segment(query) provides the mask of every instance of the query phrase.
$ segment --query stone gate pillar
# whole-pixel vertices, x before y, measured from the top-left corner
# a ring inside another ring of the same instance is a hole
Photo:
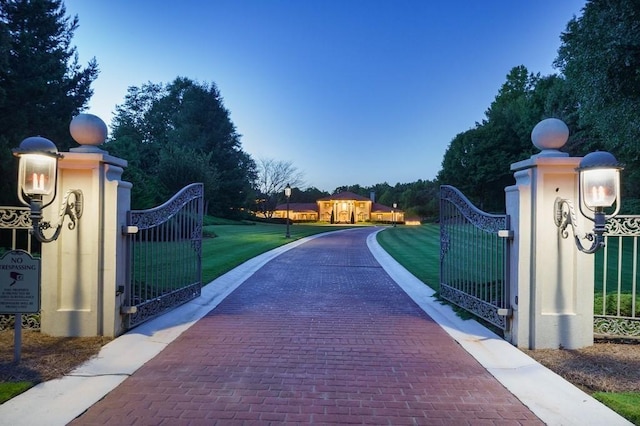
[[[44,219],[54,224],[58,222],[58,207],[66,191],[70,189],[80,189],[83,194],[83,213],[74,230],[66,229],[66,223],[57,241],[42,244],[42,292],[41,325],[43,333],[55,336],[117,336],[123,332],[122,318],[120,314],[121,298],[119,286],[125,285],[126,248],[122,228],[126,223],[126,213],[130,207],[130,183],[120,180],[127,161],[112,156],[98,147],[106,140],[107,128],[102,120],[90,114],[80,114],[71,122],[70,129],[72,136],[81,146],[64,153],[58,167],[58,199],[48,208],[43,211]]]
[[[570,200],[577,205],[578,191],[577,168],[581,159],[558,151],[567,141],[569,132],[565,124],[557,119],[542,120],[532,131],[532,140],[535,146],[542,150],[539,154],[511,165],[516,182],[513,186],[506,188],[506,206],[514,232],[514,237],[510,250],[510,260],[511,305],[513,309],[511,342],[518,347],[534,349],[549,348],[567,348],[572,349],[591,346],[593,342],[594,256],[577,251],[573,238],[564,239],[555,223],[554,204],[557,197]],[[585,231],[593,228],[593,224],[578,214],[578,226]]]

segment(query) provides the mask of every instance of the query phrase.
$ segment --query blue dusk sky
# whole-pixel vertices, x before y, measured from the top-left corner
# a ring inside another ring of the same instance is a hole
[[[94,56],[100,69],[88,110],[110,124],[116,105],[123,103],[128,87],[151,83],[169,83],[180,75],[202,83],[216,83],[242,141],[242,148],[256,160],[263,158],[292,162],[304,175],[305,185],[331,192],[338,186],[357,184],[365,186],[386,182],[391,185],[435,179],[450,140],[479,123],[513,66],[524,65],[532,72],[548,75],[557,71],[551,66],[560,45],[560,37],[571,17],[581,15],[585,0],[138,0],[64,0],[68,15],[78,15],[80,25],[73,39],[83,66]]]

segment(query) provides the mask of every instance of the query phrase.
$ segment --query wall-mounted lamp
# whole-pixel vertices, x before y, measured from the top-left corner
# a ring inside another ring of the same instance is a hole
[[[620,208],[620,172],[623,168],[612,154],[602,151],[598,151],[586,155],[581,161],[577,170],[579,174],[578,203],[581,214],[594,223],[593,232],[585,234],[584,238],[592,243],[587,249],[582,244],[577,227],[575,210],[570,200],[557,198],[554,205],[556,226],[560,229],[563,238],[568,238],[568,232],[566,228],[571,225],[577,247],[581,251],[585,253],[594,253],[604,246],[604,239],[603,235],[606,229],[606,221],[616,215]],[[615,203],[616,207],[613,213],[609,215],[605,215],[605,209],[612,207]],[[584,208],[593,213],[593,218]]]
[[[57,167],[58,161],[62,156],[53,142],[43,137],[37,136],[24,139],[17,148],[13,149],[13,155],[19,158],[18,179],[18,186],[17,190],[19,199],[23,204],[31,208],[32,232],[38,241],[45,243],[55,241],[58,237],[66,214],[70,218],[69,229],[74,229],[77,221],[82,215],[82,205],[83,195],[80,190],[69,190],[64,196],[61,207],[59,224],[54,226],[47,222],[42,221],[42,209],[52,204],[56,197],[57,185]],[[43,231],[50,228],[55,228],[54,234],[48,238],[44,235]],[[49,201],[45,204],[43,199],[45,196],[50,197]],[[74,201],[69,203],[69,196],[74,195]]]

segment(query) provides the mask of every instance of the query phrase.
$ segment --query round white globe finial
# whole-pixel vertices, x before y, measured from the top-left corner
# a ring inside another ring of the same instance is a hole
[[[82,147],[74,149],[76,151],[102,151],[96,146],[101,145],[105,142],[107,135],[107,127],[103,120],[93,114],[81,113],[72,119],[69,128],[72,138]]]
[[[566,124],[561,120],[554,118],[549,118],[539,122],[533,129],[531,135],[531,139],[534,145],[543,152],[540,155],[558,155],[558,149],[565,145],[569,136],[569,130]]]

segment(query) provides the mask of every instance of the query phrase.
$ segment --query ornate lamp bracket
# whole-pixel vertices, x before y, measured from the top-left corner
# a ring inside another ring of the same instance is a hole
[[[585,233],[582,237],[579,229],[577,225],[577,220],[575,208],[570,200],[560,198],[556,198],[554,205],[555,219],[555,223],[558,228],[562,238],[567,239],[569,235],[567,228],[571,226],[577,248],[583,253],[592,254],[596,252],[605,245],[603,235],[606,230],[606,218],[603,211],[596,211],[593,219],[586,217],[594,222],[594,228],[592,233]],[[581,239],[591,242],[590,248],[583,246]]]
[[[33,198],[30,203],[31,211],[32,230],[31,231],[37,240],[43,243],[48,243],[56,240],[60,233],[64,220],[65,216],[69,217],[68,229],[72,230],[76,228],[77,222],[81,217],[83,212],[83,194],[81,190],[73,189],[66,192],[62,201],[59,214],[59,223],[53,227],[49,221],[42,221],[42,198]],[[55,229],[52,237],[46,237],[43,232],[49,229]]]

